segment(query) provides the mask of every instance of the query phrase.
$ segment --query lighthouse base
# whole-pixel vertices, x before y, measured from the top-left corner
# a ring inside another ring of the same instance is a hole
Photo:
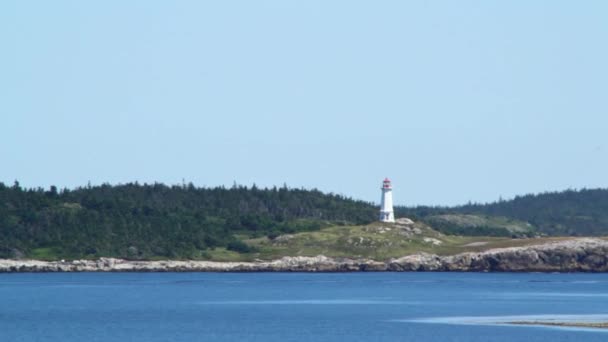
[[[386,212],[382,211],[380,213],[379,221],[389,223],[393,223],[395,222],[394,213],[391,211]]]

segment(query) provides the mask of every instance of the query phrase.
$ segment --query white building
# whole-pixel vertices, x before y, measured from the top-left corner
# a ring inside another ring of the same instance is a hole
[[[392,189],[391,181],[387,177],[383,182],[382,189],[382,193],[380,211],[379,220],[382,222],[395,222],[394,214],[393,210]]]

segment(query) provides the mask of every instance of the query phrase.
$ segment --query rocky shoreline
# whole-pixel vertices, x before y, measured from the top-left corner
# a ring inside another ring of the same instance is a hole
[[[407,271],[425,271],[496,272],[608,272],[608,241],[596,238],[579,238],[531,246],[493,249],[477,253],[470,252],[449,256],[441,256],[424,253],[419,253],[385,261],[378,261],[366,259],[332,258],[323,256],[309,257],[286,257],[272,261],[238,262],[189,261],[138,261],[109,258],[101,258],[96,260],[51,261],[0,259],[0,273],[15,272],[325,272],[392,271],[396,272]]]

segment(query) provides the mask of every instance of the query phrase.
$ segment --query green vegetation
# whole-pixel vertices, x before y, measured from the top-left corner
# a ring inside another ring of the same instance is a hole
[[[222,255],[227,258],[234,258],[234,254],[255,252],[255,248],[246,244],[243,239],[267,236],[273,238],[281,235],[314,230],[340,224],[363,224],[373,221],[377,212],[372,204],[314,190],[290,189],[286,187],[266,189],[239,187],[197,188],[192,185],[180,186],[126,184],[114,186],[106,185],[58,191],[54,186],[48,192],[41,189],[23,189],[17,182],[10,187],[0,183],[0,258],[25,256],[40,259],[96,258],[102,256],[110,256],[134,259],[170,258],[175,259],[210,259]]]
[[[411,217],[416,223],[403,221],[393,225],[375,223],[378,209],[373,204],[315,190],[292,189],[286,187],[266,189],[242,186],[207,188],[197,188],[192,185],[168,186],[161,184],[141,185],[136,183],[112,186],[106,185],[73,189],[24,189],[16,182],[11,186],[0,183],[0,258],[26,257],[45,260],[82,258],[117,257],[131,259],[172,259],[237,260],[271,259],[287,255],[353,257],[384,259],[419,252],[449,254],[534,243],[548,239],[512,239],[532,236],[608,235],[608,190],[587,190],[531,195],[484,205],[472,204],[456,207],[395,207],[397,217]]]
[[[444,214],[440,215],[432,215],[424,217],[423,221],[442,233],[454,235],[481,236],[523,237],[528,237],[536,235],[536,230],[531,224],[520,221],[497,216],[486,216],[466,214]]]
[[[423,225],[408,227],[389,224],[374,223],[369,225],[353,226],[338,226],[326,228],[315,232],[308,232],[281,236],[273,240],[259,239],[249,241],[249,243],[256,246],[261,252],[258,257],[262,259],[271,259],[277,257],[292,255],[305,256],[322,255],[336,257],[367,257],[379,260],[414,253],[418,251],[434,251],[432,240],[423,243],[423,237],[430,238],[440,238],[440,234]]]
[[[518,196],[508,201],[501,200],[497,202],[486,204],[470,204],[454,207],[417,207],[411,208],[401,207],[395,208],[397,216],[406,216],[425,220],[432,215],[453,214],[463,214],[480,215],[488,217],[502,217],[529,223],[540,233],[555,236],[595,236],[608,235],[608,189],[583,189],[579,191],[571,190],[533,195]]]
[[[330,257],[369,258],[376,260],[385,260],[422,252],[440,255],[451,255],[464,252],[477,252],[495,248],[522,246],[558,240],[558,238],[516,239],[509,237],[490,237],[445,235],[435,230],[423,223],[403,224],[399,223],[391,224],[375,222],[367,225],[351,226],[336,226],[322,229],[318,231],[284,235],[274,239],[263,238],[251,239],[246,242],[255,247],[257,252],[248,256],[249,260],[256,259],[270,260],[286,256],[311,256],[324,255]]]

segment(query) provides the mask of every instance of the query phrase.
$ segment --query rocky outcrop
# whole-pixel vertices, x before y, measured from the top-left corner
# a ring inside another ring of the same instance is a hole
[[[531,246],[494,249],[479,253],[465,253],[443,257],[427,254],[418,254],[392,260],[387,267],[392,271],[466,271],[527,272],[608,272],[608,241],[591,238],[582,238]]]
[[[582,238],[531,246],[495,249],[477,253],[464,253],[451,256],[440,256],[424,253],[420,253],[386,261],[377,261],[365,259],[331,258],[323,256],[309,257],[286,257],[272,261],[244,262],[179,261],[133,261],[110,258],[101,258],[97,260],[53,261],[21,260],[0,260],[0,272],[217,272],[343,272],[366,271],[419,271],[532,272],[608,272],[608,241],[594,238]]]

